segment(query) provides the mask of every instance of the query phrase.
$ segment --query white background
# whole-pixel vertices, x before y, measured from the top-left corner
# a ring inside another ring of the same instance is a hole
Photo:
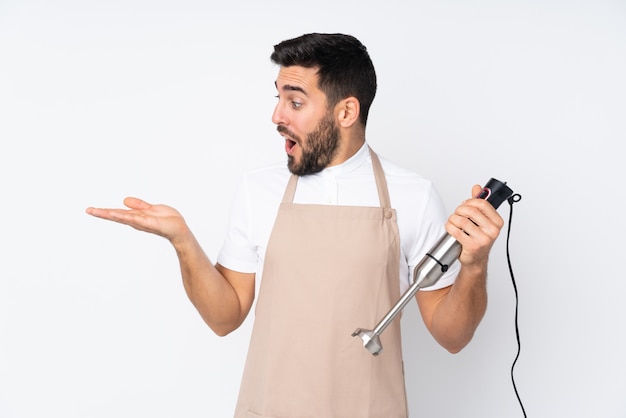
[[[85,215],[87,206],[119,207],[124,196],[132,195],[179,208],[213,260],[221,245],[234,184],[242,172],[285,158],[282,141],[271,124],[276,68],[268,61],[274,43],[311,31],[352,33],[367,45],[378,72],[379,91],[370,116],[367,141],[379,153],[434,180],[450,211],[469,194],[472,184],[499,177],[524,197],[514,208],[510,253],[519,291],[519,325],[523,350],[514,372],[522,401],[530,417],[626,417],[626,311],[623,261],[626,115],[626,3],[620,0],[388,1],[238,1],[162,0],[70,1],[0,0],[0,417],[227,417],[232,415],[252,321],[224,339],[211,334],[184,295],[174,252],[165,240]],[[426,333],[413,303],[406,308],[403,323],[409,406],[413,417],[522,417],[509,374],[517,349],[514,328],[515,295],[506,265],[505,230],[493,249],[489,284],[490,306],[472,344],[455,356],[438,347]],[[508,220],[510,208],[504,203],[499,212]]]

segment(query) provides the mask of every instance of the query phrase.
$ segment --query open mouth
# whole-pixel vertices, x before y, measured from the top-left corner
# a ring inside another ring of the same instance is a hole
[[[285,150],[288,155],[292,155],[293,154],[298,143],[296,140],[295,140],[291,138],[296,136],[292,135],[286,127],[279,125],[277,128],[278,131],[285,140]]]
[[[285,138],[285,148],[286,152],[290,155],[292,154],[297,144],[296,142],[286,137]]]

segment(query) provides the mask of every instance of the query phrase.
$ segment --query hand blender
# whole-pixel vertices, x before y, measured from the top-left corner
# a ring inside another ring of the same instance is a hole
[[[358,336],[363,340],[364,346],[374,357],[381,353],[383,348],[380,339],[381,334],[417,292],[420,289],[434,285],[448,269],[451,264],[457,260],[461,252],[461,246],[459,242],[446,232],[416,266],[413,273],[414,281],[388,313],[380,321],[373,330],[357,328],[351,335]],[[486,199],[496,210],[502,202],[512,196],[514,192],[506,184],[491,178],[476,198]]]

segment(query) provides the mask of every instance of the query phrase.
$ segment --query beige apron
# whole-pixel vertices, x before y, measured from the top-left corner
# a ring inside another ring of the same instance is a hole
[[[236,418],[245,417],[296,418],[305,417],[328,418],[384,418],[407,417],[407,411],[401,349],[399,320],[394,321],[381,337],[384,350],[377,358],[363,348],[362,339],[350,336],[357,327],[373,327],[399,298],[399,237],[395,210],[391,209],[386,180],[377,156],[370,150],[381,207],[359,207],[292,204],[297,182],[296,175],[290,179],[269,240],[256,310],[256,317],[235,414]]]

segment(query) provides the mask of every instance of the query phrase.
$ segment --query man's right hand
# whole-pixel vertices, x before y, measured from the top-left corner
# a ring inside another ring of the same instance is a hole
[[[189,232],[186,224],[180,213],[174,208],[165,205],[155,204],[157,205],[150,204],[140,199],[132,197],[126,197],[123,204],[130,209],[116,209],[98,208],[90,207],[86,209],[87,213],[95,217],[116,222],[130,226],[138,230],[155,234],[163,237],[169,240],[174,244],[176,240],[181,240]]]

